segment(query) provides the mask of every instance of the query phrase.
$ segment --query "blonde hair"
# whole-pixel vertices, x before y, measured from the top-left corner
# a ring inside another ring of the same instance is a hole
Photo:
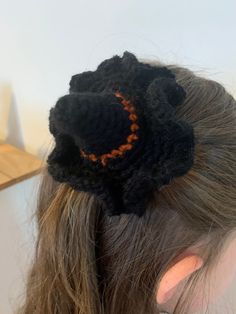
[[[165,65],[176,74],[177,82],[183,86],[187,93],[186,101],[176,109],[176,116],[193,125],[196,138],[196,153],[194,165],[186,175],[176,178],[153,197],[143,217],[138,217],[133,214],[109,217],[104,212],[101,204],[93,195],[74,190],[68,185],[55,182],[44,168],[42,175],[42,180],[38,197],[37,215],[38,233],[36,250],[32,268],[29,272],[24,303],[19,310],[19,314],[70,314],[158,314],[161,310],[156,302],[156,289],[161,278],[176,257],[189,247],[203,240],[202,251],[206,265],[191,276],[173,313],[187,313],[195,285],[201,276],[208,271],[215,261],[226,238],[236,225],[236,110],[236,102],[220,83],[198,76],[188,69],[177,65]]]

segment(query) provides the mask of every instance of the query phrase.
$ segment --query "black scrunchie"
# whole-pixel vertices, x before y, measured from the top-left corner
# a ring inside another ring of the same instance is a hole
[[[181,176],[187,173],[193,164],[194,156],[194,134],[192,126],[185,122],[175,119],[175,108],[183,102],[186,96],[184,89],[176,83],[174,74],[165,67],[155,66],[139,62],[132,53],[125,51],[122,57],[116,55],[109,59],[104,60],[95,71],[88,71],[72,76],[70,83],[69,94],[59,98],[54,107],[50,109],[49,122],[49,128],[55,139],[55,146],[48,158],[48,171],[56,181],[65,182],[77,190],[93,193],[104,203],[108,215],[119,215],[123,213],[133,213],[141,217],[144,212],[149,198],[154,190],[158,191],[165,185],[169,184],[174,177]]]

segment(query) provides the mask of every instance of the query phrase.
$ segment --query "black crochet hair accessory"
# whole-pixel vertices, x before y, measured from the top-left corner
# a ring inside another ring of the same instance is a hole
[[[176,83],[175,76],[170,70],[163,66],[153,66],[138,61],[134,54],[125,51],[122,57],[116,55],[101,62],[95,71],[87,71],[71,76],[69,94],[63,96],[58,99],[54,107],[50,109],[49,122],[49,129],[55,139],[55,146],[47,160],[49,173],[57,181],[67,183],[76,190],[89,192],[97,196],[101,200],[108,215],[119,215],[123,213],[133,213],[141,217],[145,211],[148,200],[154,190],[158,191],[165,185],[169,184],[173,178],[186,174],[193,165],[195,140],[193,129],[187,122],[177,119],[175,115],[175,108],[183,103],[186,93],[182,87]]]

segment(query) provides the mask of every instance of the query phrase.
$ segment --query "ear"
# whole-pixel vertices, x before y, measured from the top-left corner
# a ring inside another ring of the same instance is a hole
[[[166,303],[174,294],[179,283],[188,276],[189,276],[194,272],[203,266],[203,261],[201,257],[197,255],[193,254],[191,254],[179,260],[165,273],[160,282],[156,296],[157,303],[162,304]]]

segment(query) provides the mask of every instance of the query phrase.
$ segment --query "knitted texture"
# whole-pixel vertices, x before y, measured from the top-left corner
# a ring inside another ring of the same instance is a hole
[[[174,74],[164,66],[153,66],[138,61],[134,54],[125,51],[122,57],[116,55],[101,62],[95,71],[87,71],[71,76],[69,93],[59,98],[54,107],[50,109],[49,120],[49,129],[55,139],[55,146],[47,160],[49,173],[56,181],[68,183],[74,189],[91,193],[101,200],[108,215],[135,214],[141,217],[145,211],[148,201],[152,194],[171,182],[174,177],[182,176],[188,172],[193,165],[195,140],[193,127],[186,122],[176,118],[175,113],[176,107],[182,104],[186,96],[184,89],[176,82]]]

